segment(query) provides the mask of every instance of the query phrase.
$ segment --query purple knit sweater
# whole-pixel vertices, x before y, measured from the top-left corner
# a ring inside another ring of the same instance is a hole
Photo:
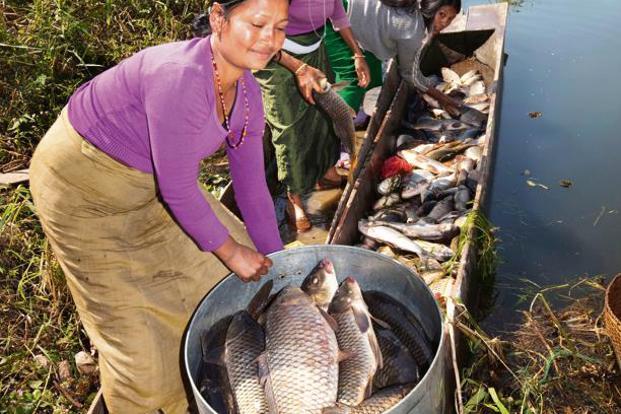
[[[216,107],[219,103],[213,84],[210,41],[209,37],[160,45],[143,50],[128,58],[81,86],[69,100],[68,109],[69,120],[78,133],[94,145],[121,163],[147,173],[154,174],[160,194],[179,224],[203,251],[212,251],[222,245],[229,233],[216,216],[202,194],[197,180],[201,160],[214,153],[225,141],[226,132],[217,118]],[[260,90],[251,72],[246,71],[243,76],[247,89],[250,112],[248,135],[242,145],[236,149],[226,148],[237,202],[250,235],[258,250],[265,254],[282,249],[283,245],[278,232],[273,203],[267,188],[264,170],[262,140],[265,123]],[[235,143],[243,127],[245,111],[242,89],[238,81],[236,101],[230,119]]]

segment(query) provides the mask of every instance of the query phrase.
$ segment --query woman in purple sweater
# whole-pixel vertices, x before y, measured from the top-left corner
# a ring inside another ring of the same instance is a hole
[[[264,119],[260,88],[249,70],[263,69],[283,44],[288,12],[288,0],[224,0],[213,5],[209,19],[213,35],[149,48],[128,58],[81,86],[38,146],[31,163],[31,190],[42,226],[63,269],[82,322],[99,355],[99,364],[104,398],[110,413],[146,413],[161,409],[166,413],[185,413],[187,406],[179,365],[180,343],[185,324],[201,298],[231,270],[243,281],[258,281],[272,264],[264,255],[282,249],[272,201],[265,182],[262,142]],[[225,146],[237,201],[247,228],[198,184],[200,161]]]

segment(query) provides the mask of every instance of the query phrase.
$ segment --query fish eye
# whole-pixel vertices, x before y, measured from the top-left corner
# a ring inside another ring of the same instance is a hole
[[[313,278],[312,282],[313,284],[317,284],[319,282],[318,279],[319,278]]]

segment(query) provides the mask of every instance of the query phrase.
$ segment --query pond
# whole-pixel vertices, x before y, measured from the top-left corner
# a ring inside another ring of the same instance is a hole
[[[621,270],[621,192],[617,192],[621,175],[621,136],[617,125],[621,120],[621,55],[617,51],[621,37],[621,3],[617,0],[523,0],[511,2],[506,35],[505,51],[509,57],[505,68],[500,121],[498,125],[494,175],[487,208],[488,215],[498,230],[500,263],[497,270],[493,306],[483,325],[491,334],[509,331],[522,315],[515,311],[529,306],[520,299],[526,288],[538,285],[558,285],[585,275],[603,275],[608,279]],[[491,1],[465,0],[463,6],[486,4]],[[530,112],[540,112],[540,117],[530,118]]]

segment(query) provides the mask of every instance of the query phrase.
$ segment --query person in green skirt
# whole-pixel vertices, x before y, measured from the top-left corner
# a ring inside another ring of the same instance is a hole
[[[355,75],[360,86],[367,87],[370,77],[369,68],[351,29],[341,0],[292,0],[289,10],[289,17],[283,49],[266,68],[253,73],[261,86],[267,127],[271,138],[277,169],[277,179],[286,188],[288,199],[287,214],[299,233],[311,229],[311,224],[304,209],[301,196],[315,188],[318,183],[323,186],[340,184],[340,177],[334,167],[340,153],[340,144],[333,131],[330,119],[313,105],[312,91],[322,92],[320,81],[330,73],[323,41],[326,23],[329,19],[352,54]]]
[[[402,77],[409,82],[412,78],[415,58],[427,35],[431,33],[438,33],[450,24],[461,8],[461,0],[342,0],[352,26],[352,30],[363,51],[370,68],[371,80],[365,89],[358,84],[355,69],[352,63],[352,54],[350,49],[336,33],[333,27],[328,24],[325,42],[330,64],[337,82],[346,81],[350,84],[339,91],[340,96],[357,112],[367,89],[382,85],[382,73],[381,62],[396,57],[398,61],[399,71]]]

